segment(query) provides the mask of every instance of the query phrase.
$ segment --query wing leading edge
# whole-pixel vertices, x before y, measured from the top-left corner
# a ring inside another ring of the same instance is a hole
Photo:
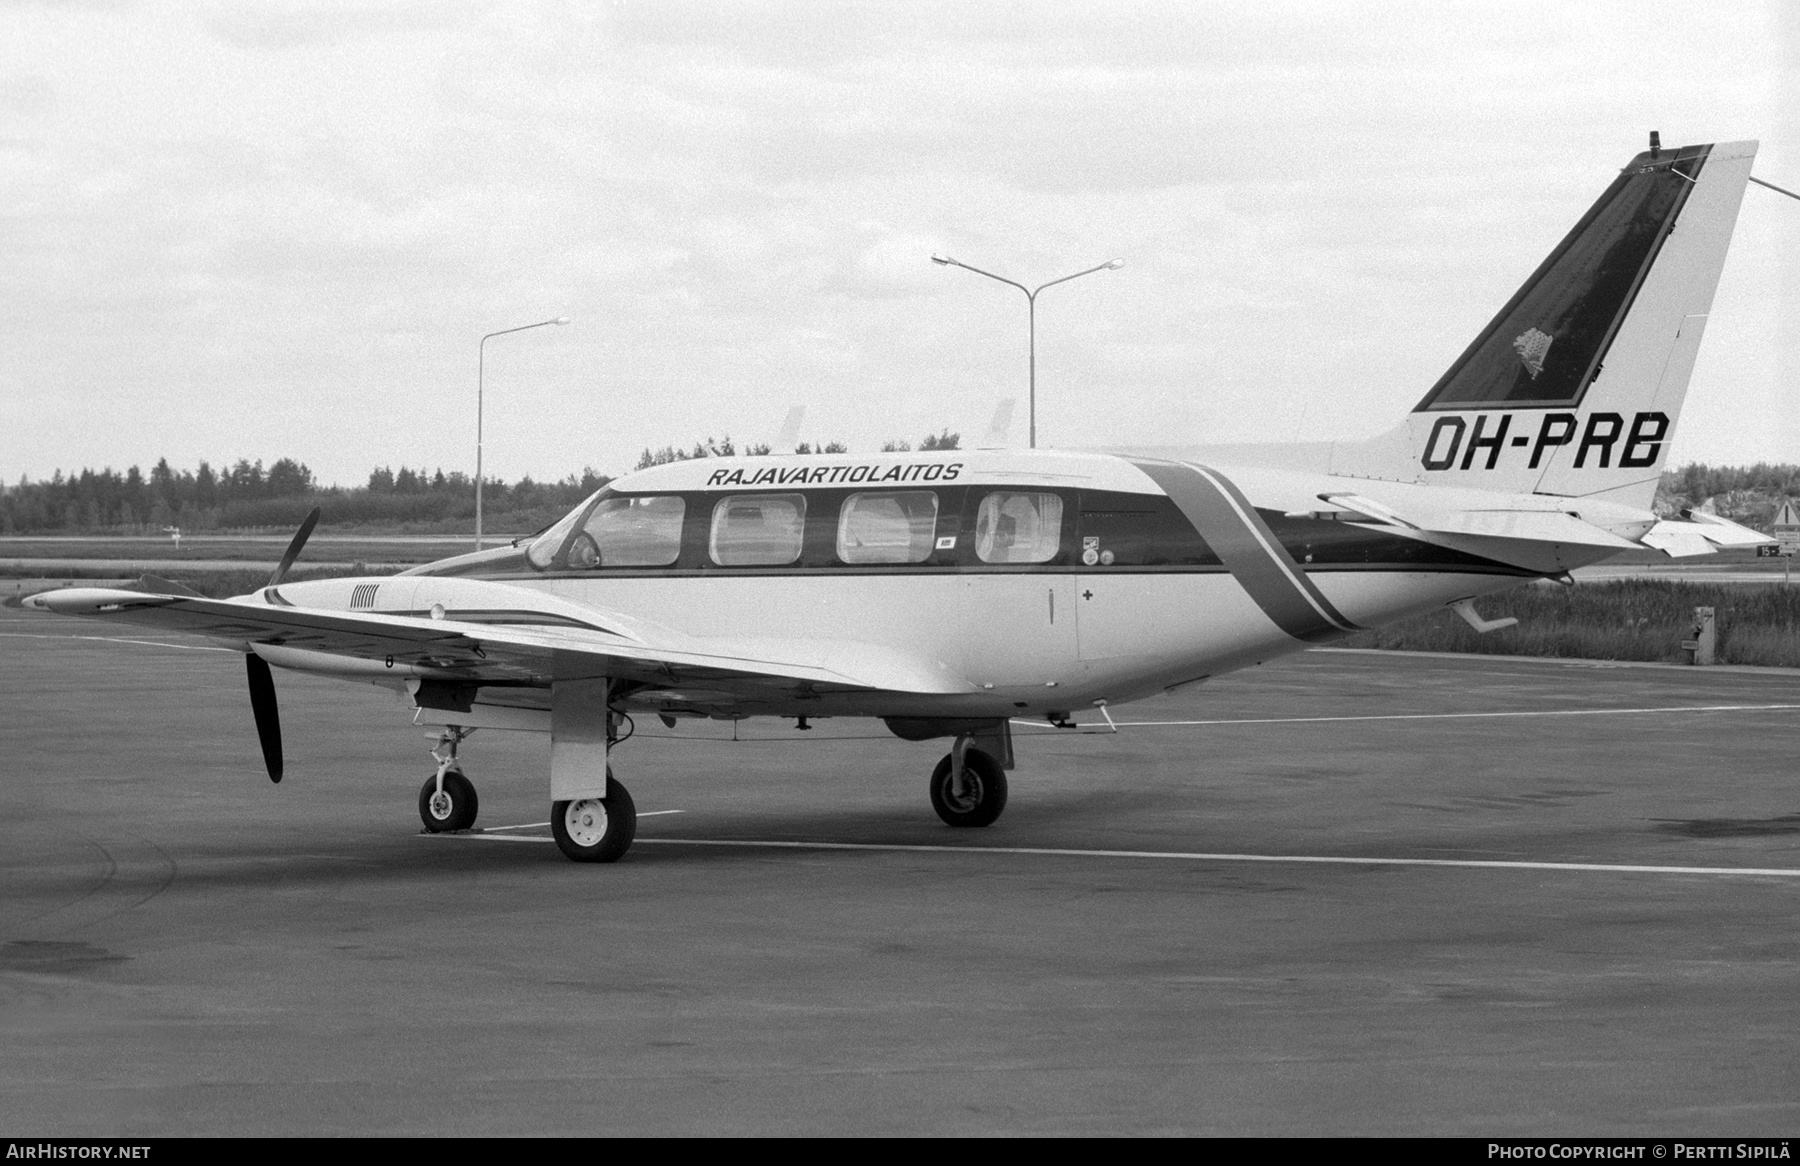
[[[547,688],[555,682],[603,676],[652,688],[700,687],[762,700],[776,692],[876,691],[934,695],[967,693],[972,687],[938,663],[908,658],[888,648],[852,641],[781,641],[779,657],[763,642],[687,638],[679,645],[650,642],[655,632],[629,636],[597,627],[524,625],[285,606],[261,597],[220,600],[107,589],[70,589],[31,596],[25,605],[65,615],[99,617],[219,640],[287,667],[370,680],[419,678],[465,684]],[[606,612],[595,612],[597,624],[606,622]]]

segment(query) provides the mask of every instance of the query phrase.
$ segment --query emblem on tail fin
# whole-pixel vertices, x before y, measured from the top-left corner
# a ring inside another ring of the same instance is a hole
[[[1543,370],[1544,361],[1554,337],[1532,327],[1514,339],[1513,347],[1532,380],[1536,380]]]

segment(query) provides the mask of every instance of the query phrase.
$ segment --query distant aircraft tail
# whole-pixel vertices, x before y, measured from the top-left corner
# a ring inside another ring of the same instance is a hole
[[[1636,156],[1398,428],[1367,442],[1339,444],[1332,449],[1331,473],[1350,476],[1529,493],[1593,497],[1648,509],[1672,439],[1757,146],[1751,142],[1658,149],[1653,136],[1652,149]]]

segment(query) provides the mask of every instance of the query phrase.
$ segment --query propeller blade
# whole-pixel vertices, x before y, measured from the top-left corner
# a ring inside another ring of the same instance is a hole
[[[321,516],[321,508],[315,506],[304,519],[281,561],[266,586],[275,587],[283,581],[296,560]],[[267,666],[265,662],[264,667],[266,674]]]
[[[280,783],[283,773],[282,744],[276,694],[269,664],[259,656],[252,653],[246,656],[247,675],[253,713],[266,766],[272,783]]]

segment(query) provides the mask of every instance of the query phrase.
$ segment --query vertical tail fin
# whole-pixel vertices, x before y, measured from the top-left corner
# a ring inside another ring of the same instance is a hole
[[[1332,471],[1344,475],[1561,495],[1607,495],[1616,501],[1647,508],[1672,438],[1756,148],[1755,141],[1662,149],[1655,142],[1625,169],[1396,430],[1366,443],[1334,448]]]

